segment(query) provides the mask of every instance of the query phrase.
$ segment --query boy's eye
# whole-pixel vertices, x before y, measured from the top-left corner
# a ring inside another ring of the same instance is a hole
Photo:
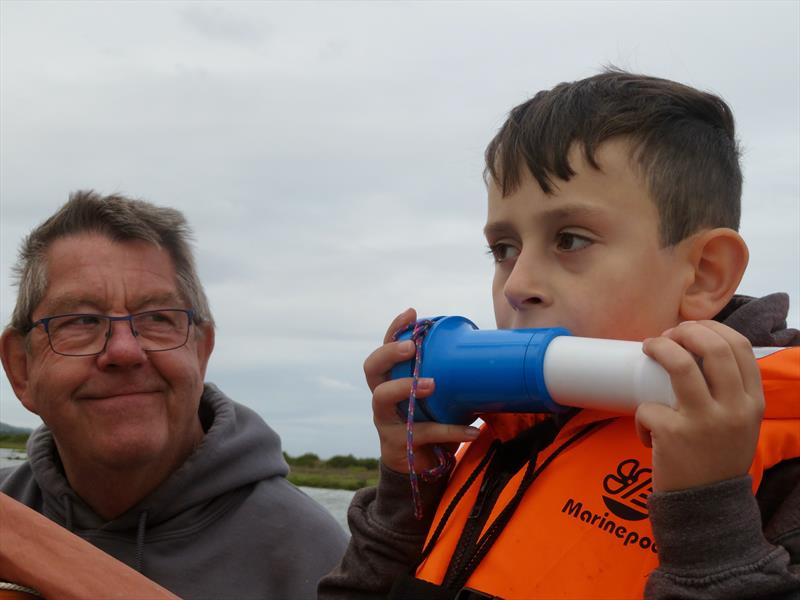
[[[592,240],[584,236],[574,233],[566,232],[562,232],[557,235],[556,242],[556,246],[558,250],[569,252],[577,251],[585,248],[592,244]]]
[[[510,244],[503,243],[489,244],[489,251],[493,256],[495,262],[500,263],[510,259],[516,258],[519,254],[519,250]]]

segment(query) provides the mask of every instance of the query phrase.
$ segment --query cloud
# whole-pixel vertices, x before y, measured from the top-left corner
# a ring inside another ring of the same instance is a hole
[[[343,391],[358,391],[361,389],[348,382],[330,377],[320,376],[316,378],[321,389]]]
[[[280,432],[291,453],[376,455],[378,448],[371,420],[370,393],[363,380],[362,362],[381,342],[392,317],[410,305],[424,315],[463,314],[485,329],[493,326],[490,286],[493,266],[484,249],[485,190],[481,177],[484,147],[512,107],[543,88],[596,73],[605,62],[679,80],[722,94],[733,107],[742,144],[745,176],[742,231],[751,247],[751,263],[741,290],[756,296],[784,289],[792,295],[791,325],[800,326],[800,186],[799,5],[795,3],[728,3],[721,21],[719,3],[460,3],[456,12],[451,3],[0,3],[0,317],[7,321],[14,299],[9,273],[20,239],[79,188],[119,191],[182,209],[196,231],[198,264],[219,326],[209,377],[235,398],[255,407]],[[22,409],[5,381],[0,388],[0,418],[21,425],[38,421]]]
[[[261,42],[268,39],[271,27],[262,19],[256,19],[240,14],[222,4],[200,3],[193,3],[180,8],[179,13],[187,26],[209,39],[216,41],[232,42],[250,44]]]

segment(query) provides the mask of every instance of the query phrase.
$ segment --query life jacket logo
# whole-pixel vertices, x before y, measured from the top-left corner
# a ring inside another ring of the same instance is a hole
[[[642,520],[648,518],[647,500],[652,491],[652,468],[641,467],[637,459],[626,459],[619,463],[616,472],[606,476],[603,481],[603,488],[608,495],[602,495],[606,507],[618,517],[632,521]]]

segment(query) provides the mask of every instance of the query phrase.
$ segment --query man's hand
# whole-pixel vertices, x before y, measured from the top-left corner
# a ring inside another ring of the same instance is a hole
[[[384,344],[373,352],[364,362],[364,370],[368,386],[373,393],[372,403],[374,423],[378,431],[381,449],[381,459],[384,465],[397,472],[408,473],[406,443],[406,419],[397,412],[397,404],[407,399],[411,391],[412,378],[390,380],[390,371],[395,364],[411,360],[415,355],[415,346],[411,340],[395,342],[392,337],[399,330],[415,322],[416,310],[408,309],[396,317],[389,327],[384,338]],[[420,471],[436,466],[437,460],[433,450],[433,445],[440,445],[448,449],[455,450],[459,443],[474,440],[478,435],[479,429],[457,425],[448,425],[430,422],[414,424],[414,440],[415,470]],[[426,398],[434,392],[435,383],[432,379],[420,378],[417,388],[417,398]]]
[[[747,339],[727,326],[714,321],[684,322],[665,332],[660,337],[644,340],[643,350],[669,373],[677,401],[676,409],[653,403],[643,403],[636,412],[637,433],[644,444],[652,449],[654,491],[661,492],[686,489],[738,477],[747,473],[754,456],[764,405],[760,374],[751,346]]]

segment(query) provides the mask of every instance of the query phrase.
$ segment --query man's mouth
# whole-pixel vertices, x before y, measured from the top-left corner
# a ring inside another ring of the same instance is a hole
[[[93,391],[90,393],[80,395],[81,399],[90,401],[99,400],[107,400],[117,398],[152,395],[160,392],[160,390],[123,390],[116,389],[105,392],[97,391]]]

